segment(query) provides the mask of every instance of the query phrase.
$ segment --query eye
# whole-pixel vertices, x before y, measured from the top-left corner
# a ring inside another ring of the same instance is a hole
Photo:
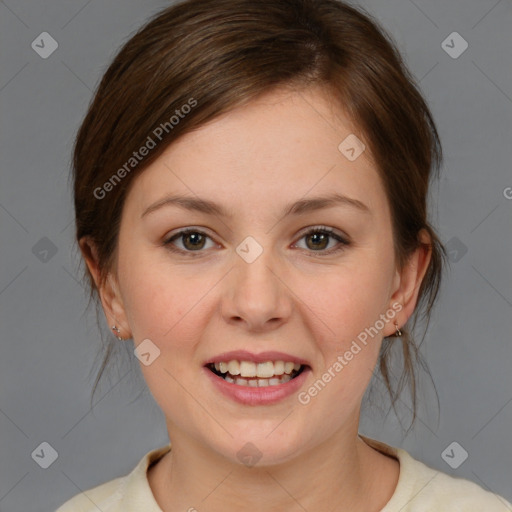
[[[203,232],[199,230],[191,228],[187,228],[178,232],[164,242],[164,245],[168,247],[171,251],[178,252],[201,252],[205,247],[207,239],[212,239]],[[177,248],[174,244],[175,241],[181,241],[183,248]]]
[[[306,249],[316,252],[321,252],[321,255],[331,254],[343,250],[346,246],[350,245],[349,241],[340,235],[334,233],[333,228],[322,226],[318,226],[304,233],[301,238],[306,240]],[[339,243],[325,251],[325,249],[329,246],[329,242],[334,239]]]
[[[306,250],[321,253],[321,255],[328,255],[342,250],[351,243],[340,235],[334,233],[333,228],[322,226],[317,226],[303,233],[300,239],[306,239]],[[205,249],[207,240],[210,240],[215,247],[215,245],[209,236],[202,231],[192,228],[187,228],[176,233],[163,243],[169,250],[179,253],[187,253],[193,256],[197,255],[189,253],[198,253],[197,256]],[[326,250],[325,249],[329,246],[329,242],[334,240],[339,243]],[[182,248],[175,246],[177,241],[181,242]]]

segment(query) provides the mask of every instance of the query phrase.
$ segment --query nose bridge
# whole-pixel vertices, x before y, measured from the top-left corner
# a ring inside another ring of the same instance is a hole
[[[249,236],[237,246],[234,267],[229,285],[230,293],[225,295],[224,313],[229,321],[235,319],[244,321],[253,329],[262,329],[272,320],[274,325],[277,320],[283,320],[288,316],[291,309],[289,296],[286,288],[278,277],[280,266],[275,254],[271,247],[264,247],[253,236]]]

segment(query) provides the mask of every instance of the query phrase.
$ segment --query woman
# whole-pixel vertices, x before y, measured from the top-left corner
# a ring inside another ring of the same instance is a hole
[[[289,0],[187,0],[160,13],[125,45],[105,74],[79,132],[74,153],[74,183],[77,236],[93,294],[98,294],[108,323],[119,342],[132,339],[146,383],[165,416],[171,444],[147,454],[131,473],[72,498],[58,512],[76,511],[283,510],[382,511],[511,511],[511,504],[471,482],[435,471],[400,450],[358,434],[361,401],[377,364],[394,403],[398,397],[388,365],[389,347],[401,343],[404,356],[403,382],[410,380],[414,397],[415,344],[408,329],[422,311],[428,318],[439,288],[444,250],[427,218],[426,200],[431,173],[440,167],[441,148],[432,115],[392,43],[369,17],[336,0]]]

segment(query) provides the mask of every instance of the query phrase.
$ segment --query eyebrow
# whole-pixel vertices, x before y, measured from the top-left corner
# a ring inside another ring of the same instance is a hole
[[[307,199],[302,199],[286,206],[283,212],[283,216],[294,215],[299,215],[326,208],[337,206],[347,206],[358,210],[364,213],[371,213],[369,207],[359,200],[336,193],[323,196],[314,197]],[[176,206],[189,211],[196,211],[211,215],[229,218],[233,218],[235,214],[227,211],[220,205],[212,201],[205,199],[196,197],[177,195],[173,195],[164,198],[146,208],[141,215],[141,218],[165,206]]]

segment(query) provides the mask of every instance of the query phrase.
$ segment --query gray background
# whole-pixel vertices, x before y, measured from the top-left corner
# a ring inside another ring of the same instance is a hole
[[[146,452],[168,442],[163,416],[147,391],[135,401],[143,383],[139,372],[123,362],[101,388],[92,411],[88,408],[92,381],[89,375],[99,344],[93,311],[85,313],[86,297],[78,281],[76,253],[73,248],[72,205],[68,179],[73,138],[97,82],[119,46],[151,15],[170,3],[164,0],[66,1],[7,0],[0,2],[0,49],[1,175],[0,192],[1,259],[0,284],[1,344],[0,373],[0,512],[37,512],[53,510],[76,493],[129,472]],[[377,17],[397,42],[432,108],[446,153],[441,181],[432,189],[432,216],[443,241],[451,248],[452,269],[447,278],[423,348],[440,396],[440,415],[426,379],[423,406],[415,429],[405,438],[401,435],[397,418],[374,410],[363,415],[361,433],[407,449],[413,456],[449,474],[468,478],[512,501],[512,406],[511,337],[512,289],[511,256],[512,180],[511,166],[512,74],[512,3],[508,0],[370,0],[359,3]],[[45,30],[58,42],[58,48],[47,60],[40,57],[30,45]],[[453,470],[440,455],[455,440],[469,453],[468,460]],[[47,469],[42,469],[30,455],[44,441],[56,450],[59,458]],[[470,44],[458,58],[451,58],[441,44],[455,30]]]

